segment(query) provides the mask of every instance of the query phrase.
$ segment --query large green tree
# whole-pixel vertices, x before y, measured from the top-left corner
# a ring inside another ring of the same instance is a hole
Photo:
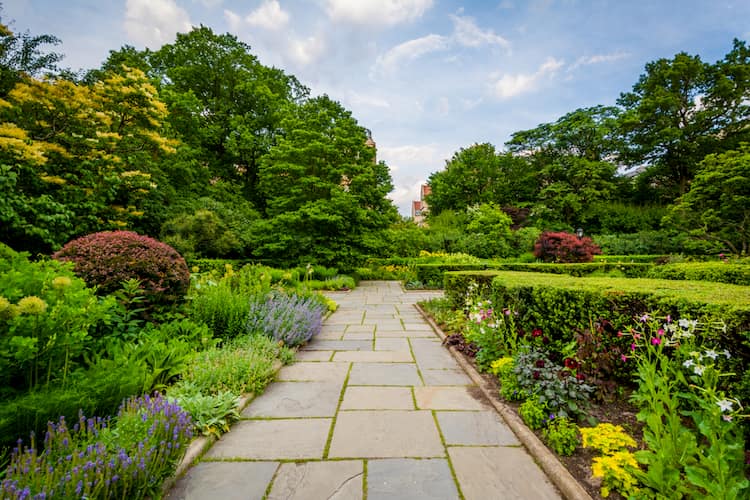
[[[528,164],[524,159],[509,154],[499,153],[492,144],[485,143],[459,149],[446,164],[444,170],[432,173],[428,181],[431,187],[431,193],[427,198],[431,214],[437,215],[445,210],[454,210],[463,211],[469,206],[485,203],[496,203],[503,206],[521,204],[532,198],[535,189],[532,174]]]
[[[375,149],[366,144],[367,134],[346,109],[326,96],[309,99],[301,105],[289,108],[281,124],[282,133],[267,155],[262,158],[259,173],[259,187],[266,201],[267,220],[259,223],[257,256],[286,264],[302,264],[305,260],[350,269],[365,257],[377,251],[384,243],[384,232],[397,217],[395,207],[386,197],[393,187],[387,165],[375,161]]]
[[[750,146],[743,144],[740,149],[707,156],[701,163],[689,191],[679,198],[665,220],[695,238],[719,243],[729,252],[740,255],[747,255],[750,250]]]

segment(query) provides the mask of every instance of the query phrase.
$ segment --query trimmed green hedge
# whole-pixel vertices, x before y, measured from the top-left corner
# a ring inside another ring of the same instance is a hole
[[[702,263],[688,263],[668,264],[651,268],[646,276],[650,278],[674,280],[694,280],[726,283],[739,285],[750,286],[750,265],[734,264],[722,262],[706,262]]]
[[[666,255],[594,255],[594,262],[607,262],[630,263],[652,263],[663,262],[670,257]]]
[[[586,276],[592,274],[617,274],[631,278],[642,277],[646,276],[652,265],[648,263],[635,263],[594,262],[590,263],[573,263],[567,264],[545,263],[503,263],[489,266],[489,268],[498,270],[560,274],[567,274],[573,276]]]
[[[471,271],[485,269],[488,267],[482,264],[454,264],[432,263],[426,263],[422,264],[416,264],[414,267],[417,280],[426,285],[435,286],[441,285],[444,281],[444,273],[451,271]]]

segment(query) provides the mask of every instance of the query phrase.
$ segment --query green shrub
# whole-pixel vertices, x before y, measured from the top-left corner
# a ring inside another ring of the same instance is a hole
[[[240,397],[229,391],[220,392],[216,394],[202,394],[195,385],[186,382],[173,386],[168,392],[169,398],[175,400],[177,404],[191,416],[195,430],[202,435],[220,437],[223,433],[228,432],[232,423],[240,419],[238,408]]]
[[[702,263],[690,263],[668,264],[651,268],[647,275],[647,278],[677,280],[693,280],[726,283],[739,285],[750,286],[750,265],[733,264],[722,262],[706,262]]]
[[[217,394],[227,391],[237,394],[242,394],[248,392],[260,393],[274,377],[274,359],[262,352],[258,352],[249,345],[240,345],[236,347],[231,345],[224,348],[216,348],[207,350],[196,355],[186,369],[183,375],[183,380],[195,386],[197,390],[203,394]]]
[[[528,427],[533,430],[537,430],[543,428],[547,421],[547,409],[544,403],[541,403],[537,397],[531,397],[519,406],[519,414]]]
[[[549,447],[561,456],[571,456],[580,443],[578,426],[568,418],[562,417],[552,419],[548,426],[543,432],[543,437]]]
[[[500,396],[509,401],[520,401],[528,399],[529,395],[521,386],[515,373],[515,363],[512,357],[507,357],[499,359],[492,363],[490,371],[498,377],[500,384]]]
[[[184,259],[171,247],[154,239],[128,231],[107,231],[88,235],[71,241],[52,256],[57,260],[73,262],[76,274],[83,278],[89,286],[96,286],[100,294],[112,293],[121,287],[122,282],[133,279],[138,280],[149,302],[154,304],[175,302],[182,299],[188,288],[190,278],[188,269]]]

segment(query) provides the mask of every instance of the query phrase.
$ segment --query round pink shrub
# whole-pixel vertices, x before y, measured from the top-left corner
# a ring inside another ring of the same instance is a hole
[[[138,279],[147,299],[152,303],[171,302],[181,299],[187,291],[189,284],[189,270],[183,257],[170,246],[152,238],[128,231],[105,231],[84,236],[71,241],[53,255],[54,260],[74,262],[74,272],[90,286],[97,286],[100,293],[112,293],[121,287],[122,282],[131,279]]]

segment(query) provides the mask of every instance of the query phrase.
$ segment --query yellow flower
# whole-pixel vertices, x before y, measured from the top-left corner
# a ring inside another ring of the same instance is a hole
[[[193,266],[192,269],[191,269],[193,273],[198,273],[200,272],[200,268],[197,266]]]
[[[608,454],[626,447],[635,447],[636,443],[624,430],[621,426],[608,423],[602,423],[592,428],[581,428],[582,443],[584,447],[592,448],[600,451],[604,454]]]
[[[18,307],[20,312],[25,314],[36,315],[44,313],[47,308],[46,302],[40,298],[36,296],[28,296],[23,298],[18,301]]]
[[[18,309],[16,305],[11,304],[7,298],[0,296],[0,319],[10,320],[18,314]]]
[[[52,284],[53,288],[57,289],[62,290],[70,286],[72,282],[70,278],[65,276],[58,276],[52,280]]]

